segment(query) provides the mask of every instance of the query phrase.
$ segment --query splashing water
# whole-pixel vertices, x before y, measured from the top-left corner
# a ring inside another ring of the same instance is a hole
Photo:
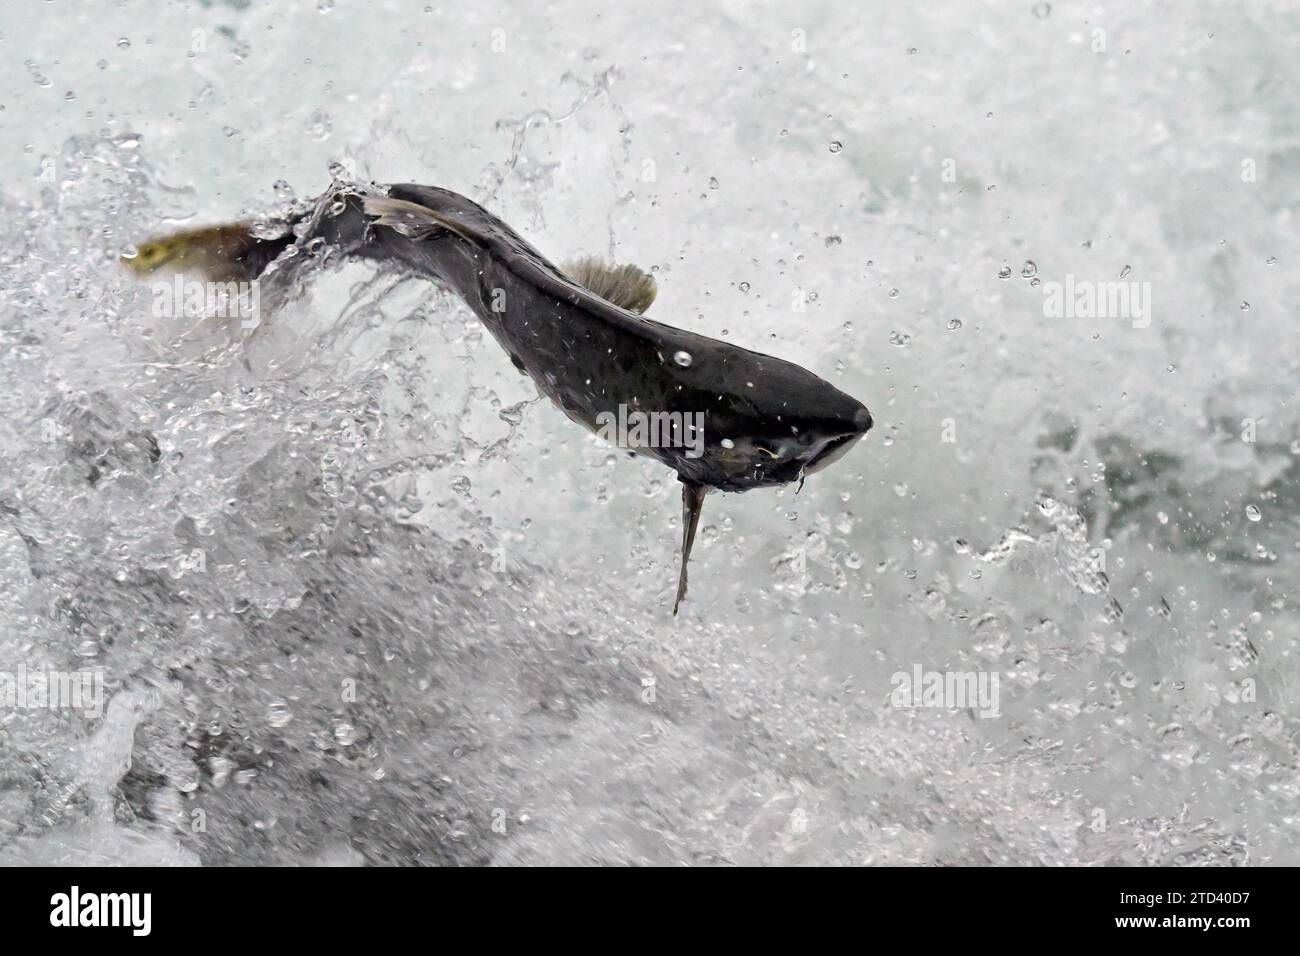
[[[353,11],[119,4],[94,38],[53,16],[0,34],[32,55],[0,58],[8,166],[0,213],[0,673],[42,669],[100,675],[102,708],[6,707],[0,714],[0,862],[229,863],[1297,863],[1295,582],[1300,486],[1295,277],[1297,176],[1292,90],[1300,69],[1275,37],[1296,35],[1294,17],[1200,3],[1177,30],[1157,8],[1117,12],[1099,52],[1085,4],[1001,7],[973,34],[956,6],[882,5],[868,23],[829,3],[800,10],[801,24],[732,7],[671,4],[681,43],[562,2],[559,14],[585,23],[580,50],[520,6],[492,51],[482,13],[425,14],[421,3],[372,23]],[[655,271],[661,291],[650,316],[805,364],[869,404],[878,429],[804,488],[720,497],[704,521],[682,618],[670,617],[680,520],[675,483],[654,463],[614,453],[538,398],[463,307],[426,283],[297,248],[320,262],[255,324],[157,316],[155,289],[129,280],[116,259],[150,234],[243,216],[270,223],[327,184],[333,177],[432,182],[474,195],[556,259],[601,252]],[[1152,320],[1046,317],[1043,289],[1070,276],[1098,281],[1151,281]],[[997,717],[965,707],[897,707],[893,679],[915,668],[999,675]],[[1242,180],[1242,142],[1259,143],[1260,182]]]

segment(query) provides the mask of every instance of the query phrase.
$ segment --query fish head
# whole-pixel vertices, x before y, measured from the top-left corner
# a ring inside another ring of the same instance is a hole
[[[801,479],[840,459],[873,425],[872,415],[863,404],[821,380],[815,379],[820,387],[800,397],[758,403],[743,415],[726,420],[711,456],[711,464],[718,473],[714,483],[721,487],[742,488],[783,484]]]

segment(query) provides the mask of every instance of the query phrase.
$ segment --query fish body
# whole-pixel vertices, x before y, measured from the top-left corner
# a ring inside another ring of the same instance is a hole
[[[657,441],[637,441],[626,447],[674,469],[683,485],[683,548],[676,609],[686,591],[686,566],[707,491],[737,491],[793,482],[841,457],[873,424],[866,406],[806,369],[786,361],[654,321],[640,314],[654,297],[653,279],[632,267],[601,267],[589,263],[566,270],[557,267],[500,219],[467,198],[447,189],[402,183],[389,187],[337,187],[296,223],[293,238],[243,240],[220,234],[232,260],[216,267],[226,273],[255,273],[277,255],[276,243],[308,242],[319,237],[349,255],[402,264],[447,286],[464,300],[521,371],[571,419],[602,434],[612,421],[626,421],[632,413],[658,418],[665,426]],[[218,243],[203,233],[204,256]],[[186,257],[169,245],[172,255],[158,264]]]
[[[452,225],[415,239],[390,226],[385,241],[394,256],[450,285],[472,309],[521,370],[572,419],[595,431],[598,418],[624,408],[704,417],[703,453],[690,457],[684,445],[636,449],[674,469],[682,479],[727,492],[788,483],[834,459],[872,426],[871,416],[864,405],[799,365],[657,322],[605,300],[571,279],[496,217],[464,197],[442,188],[399,184],[389,188],[388,197],[430,210]]]

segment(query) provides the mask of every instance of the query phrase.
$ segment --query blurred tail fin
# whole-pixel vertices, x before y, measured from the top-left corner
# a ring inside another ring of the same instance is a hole
[[[270,239],[257,238],[253,233],[250,224],[241,222],[188,230],[148,240],[140,245],[134,255],[125,255],[120,258],[126,267],[142,276],[165,268],[175,272],[195,271],[204,273],[212,281],[241,281],[254,279],[294,240],[292,234]]]

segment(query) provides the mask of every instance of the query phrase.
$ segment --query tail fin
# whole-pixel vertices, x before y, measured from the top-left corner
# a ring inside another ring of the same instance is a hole
[[[253,280],[293,239],[292,235],[271,239],[258,238],[252,233],[250,224],[240,222],[183,231],[149,240],[141,244],[134,255],[125,255],[120,258],[126,267],[141,276],[166,268],[178,272],[192,270],[202,272],[212,281]]]

